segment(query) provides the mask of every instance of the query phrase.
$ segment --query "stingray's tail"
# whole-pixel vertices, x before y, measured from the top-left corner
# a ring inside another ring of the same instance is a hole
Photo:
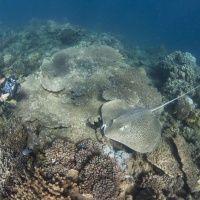
[[[195,90],[199,87],[200,87],[200,85],[196,86],[196,87],[181,95],[163,104],[157,107],[151,109],[152,112],[164,107],[165,106],[180,98]]]

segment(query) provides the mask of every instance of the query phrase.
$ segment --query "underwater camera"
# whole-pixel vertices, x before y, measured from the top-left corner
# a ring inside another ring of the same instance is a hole
[[[1,88],[1,92],[4,94],[9,93],[9,95],[7,99],[8,101],[12,99],[13,99],[14,96],[18,93],[19,93],[20,89],[21,88],[19,83],[17,83],[14,77],[8,77],[10,78],[6,78],[4,82],[2,84]]]

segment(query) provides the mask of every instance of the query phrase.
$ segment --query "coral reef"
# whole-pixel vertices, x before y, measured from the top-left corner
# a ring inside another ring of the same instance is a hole
[[[179,99],[176,105],[175,110],[177,118],[181,120],[184,120],[188,118],[191,112],[194,108],[194,104],[192,99],[189,97],[187,96],[184,98]]]
[[[113,146],[106,144],[103,145],[103,150],[104,154],[110,155],[109,156],[110,158],[114,158],[120,166],[123,171],[127,174],[128,174],[127,169],[128,169],[126,163],[129,159],[130,157],[129,153],[125,152],[126,151],[120,150],[116,151],[113,147]]]
[[[86,140],[77,145],[78,150],[76,153],[75,157],[77,165],[75,166],[80,172],[80,189],[81,193],[91,193],[97,199],[116,199],[119,194],[119,187],[124,179],[124,175],[121,169],[114,159],[110,158],[108,155],[104,155],[102,150],[103,146],[96,142],[90,140]]]
[[[0,34],[0,66],[4,73],[8,76],[15,74],[16,77],[22,76],[26,76],[39,68],[42,63],[44,59],[49,60],[52,56],[52,55],[60,50],[68,47],[74,45],[84,46],[95,45],[108,45],[120,50],[124,52],[124,47],[120,41],[114,37],[108,34],[91,34],[87,33],[81,28],[65,22],[60,23],[51,19],[46,21],[37,19],[33,19],[29,24],[23,27],[17,28],[17,30],[9,28],[5,29],[5,31]]]
[[[0,196],[2,197],[6,195],[6,193],[4,189],[5,185],[6,182],[13,170],[15,166],[15,160],[13,154],[13,152],[9,150],[7,150],[0,148],[0,178],[1,176],[0,185]],[[2,143],[0,145],[3,146]]]
[[[37,118],[44,126],[51,127],[84,127],[87,122],[94,123],[99,117],[99,108],[102,104],[101,96],[105,97],[104,90],[107,94],[106,100],[113,98],[123,99],[134,105],[139,106],[148,107],[158,105],[161,101],[161,96],[156,90],[156,89],[148,85],[148,80],[146,76],[140,74],[136,69],[132,68],[123,62],[122,57],[119,52],[108,46],[90,46],[88,47],[78,48],[72,47],[58,52],[53,58],[51,62],[43,63],[40,68],[41,70],[38,76],[32,75],[26,78],[25,82],[22,85],[21,96],[18,100],[18,107],[14,110],[16,116],[20,116],[25,121],[33,121]],[[129,93],[128,100],[126,93]]]
[[[150,173],[144,176],[141,184],[141,188],[149,189],[153,189],[156,195],[160,195],[163,193],[160,191],[164,190],[172,193],[175,192],[180,191],[184,184],[184,183],[181,177],[177,177],[177,179],[175,179],[166,175],[161,176],[154,174]],[[157,199],[159,199],[158,196]]]
[[[26,168],[28,157],[24,157],[21,152],[26,147],[27,133],[25,128],[23,124],[21,123],[20,123],[19,119],[13,119],[10,121],[4,121],[4,124],[1,124],[0,135],[0,178],[1,176],[0,185],[0,197],[5,197],[8,195],[7,192],[7,182],[9,181],[10,177],[15,177],[17,173],[22,173],[25,168]]]
[[[121,182],[123,179],[123,174],[120,168],[117,164],[116,166],[116,161],[115,161],[111,159],[107,156],[99,155],[101,156],[94,156],[84,168],[80,173],[80,178],[82,183],[80,185],[80,189],[81,193],[92,193],[95,198],[98,199],[116,199],[116,198],[119,194],[119,186]]]
[[[74,144],[67,141],[61,140],[62,139],[58,139],[53,142],[52,146],[45,151],[45,165],[47,165],[47,167],[46,169],[49,174],[60,173],[65,174],[69,171],[68,170],[74,167],[74,154],[75,156],[74,148],[75,148]]]
[[[199,171],[200,163],[200,144],[199,140],[200,114],[197,106],[199,91],[194,92],[184,98],[179,99],[172,113],[165,111],[160,117],[163,124],[162,140],[153,152],[146,154],[138,154],[123,146],[116,145],[118,150],[114,148],[103,139],[102,143],[96,142],[95,131],[100,133],[101,119],[99,109],[107,101],[124,100],[133,107],[151,108],[160,104],[162,97],[152,85],[157,85],[166,97],[170,99],[194,87],[199,76],[195,58],[190,53],[175,52],[164,58],[166,51],[163,46],[145,49],[129,46],[129,49],[125,49],[123,44],[116,38],[106,33],[92,34],[87,33],[84,29],[65,22],[61,23],[52,20],[44,21],[33,19],[28,26],[16,30],[8,29],[0,34],[0,69],[8,76],[14,74],[22,84],[22,89],[17,99],[17,107],[8,111],[23,118],[17,120],[9,116],[8,120],[4,122],[5,112],[3,108],[0,117],[0,199],[75,199],[79,200],[144,199],[199,199],[200,183]],[[22,153],[24,148],[30,148],[33,152],[24,156]],[[148,80],[147,76],[151,76],[152,80]]]
[[[49,177],[44,169],[37,167],[35,167],[30,175],[26,174],[18,180],[18,182],[13,189],[12,192],[10,199],[25,199],[29,200],[36,199],[66,199],[71,200],[71,198],[74,194],[78,194],[79,189],[77,184],[64,176],[63,176],[58,173],[51,177]]]
[[[192,159],[191,155],[192,153],[192,146],[187,144],[183,137],[179,136],[178,136],[173,140],[177,147],[177,150],[179,154],[181,161],[182,165],[182,169],[185,174],[186,178],[187,185],[191,191],[192,192],[196,191],[198,186],[198,182],[199,178],[198,173],[199,175],[199,170]]]
[[[147,154],[147,160],[152,164],[160,169],[166,174],[170,177],[182,177],[182,173],[179,167],[179,165],[177,161],[173,155],[173,150],[171,150],[170,145],[170,144],[163,140],[162,140],[159,145],[157,149],[156,150],[152,152]]]
[[[52,144],[52,146],[46,148],[44,152],[44,156],[38,154],[37,161],[34,165],[30,164],[27,171],[19,176],[18,177],[13,185],[10,189],[11,193],[11,199],[33,199],[81,199],[89,200],[90,199],[104,200],[109,199],[118,199],[120,193],[120,189],[124,179],[124,174],[115,160],[102,153],[102,145],[91,140],[84,140],[75,147],[73,143],[65,140],[57,139]],[[84,195],[89,194],[91,195]]]
[[[92,156],[100,156],[98,155],[102,154],[102,145],[101,145],[97,142],[93,142],[92,140],[88,140],[88,139],[81,142],[77,145],[77,150],[75,158],[76,165],[76,169],[80,171],[82,169]]]
[[[75,27],[68,27],[67,29],[67,27],[63,29],[60,32],[58,38],[59,36],[59,40],[62,41],[60,42],[66,45],[74,45],[80,41],[81,41],[81,40],[84,35],[84,33],[82,29]]]
[[[198,71],[196,63],[196,59],[189,53],[183,53],[179,51],[177,51],[169,55],[162,61],[158,64],[158,68],[163,71],[162,72],[161,77],[162,75],[162,80],[165,80],[163,84],[163,88],[162,89],[165,94],[169,98],[174,98],[174,95],[178,95],[182,92],[186,92],[193,88],[198,77],[197,78]]]
[[[199,109],[195,109],[191,112],[190,113],[187,119],[186,120],[187,124],[194,130],[195,130],[196,135],[200,136],[199,134],[200,126],[200,111]]]

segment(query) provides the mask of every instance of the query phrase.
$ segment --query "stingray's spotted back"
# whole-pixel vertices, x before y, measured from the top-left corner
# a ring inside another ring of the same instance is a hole
[[[149,109],[139,108],[135,108],[129,105],[124,101],[120,100],[115,100],[105,103],[102,107],[102,111],[103,127],[105,135],[106,136],[111,139],[119,142],[131,148],[132,149],[141,153],[145,153],[153,151],[159,143],[161,136],[161,126],[158,118],[154,112],[155,111],[167,105],[184,96],[200,87],[200,84],[194,88],[183,94],[161,105],[154,108]]]
[[[161,136],[161,126],[159,122],[158,118],[150,109],[136,108],[129,106],[124,102],[120,102],[118,99],[118,102],[114,101],[112,106],[112,101],[104,104],[102,108],[103,123],[106,124],[105,132],[105,136],[111,139],[119,142],[125,145],[138,152],[143,153],[150,152],[154,150],[158,144],[160,140]],[[120,106],[124,105],[123,108]],[[104,113],[104,109],[106,112]]]

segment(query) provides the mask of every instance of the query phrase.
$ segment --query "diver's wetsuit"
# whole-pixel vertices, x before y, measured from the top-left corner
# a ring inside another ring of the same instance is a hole
[[[14,95],[18,93],[20,88],[20,84],[16,82],[16,80],[14,78],[10,77],[8,79],[7,77],[1,85],[0,88],[0,97],[3,94],[9,93],[9,95],[7,99],[8,101],[12,99],[14,96]],[[0,105],[4,104],[3,100],[2,102],[1,100]]]

